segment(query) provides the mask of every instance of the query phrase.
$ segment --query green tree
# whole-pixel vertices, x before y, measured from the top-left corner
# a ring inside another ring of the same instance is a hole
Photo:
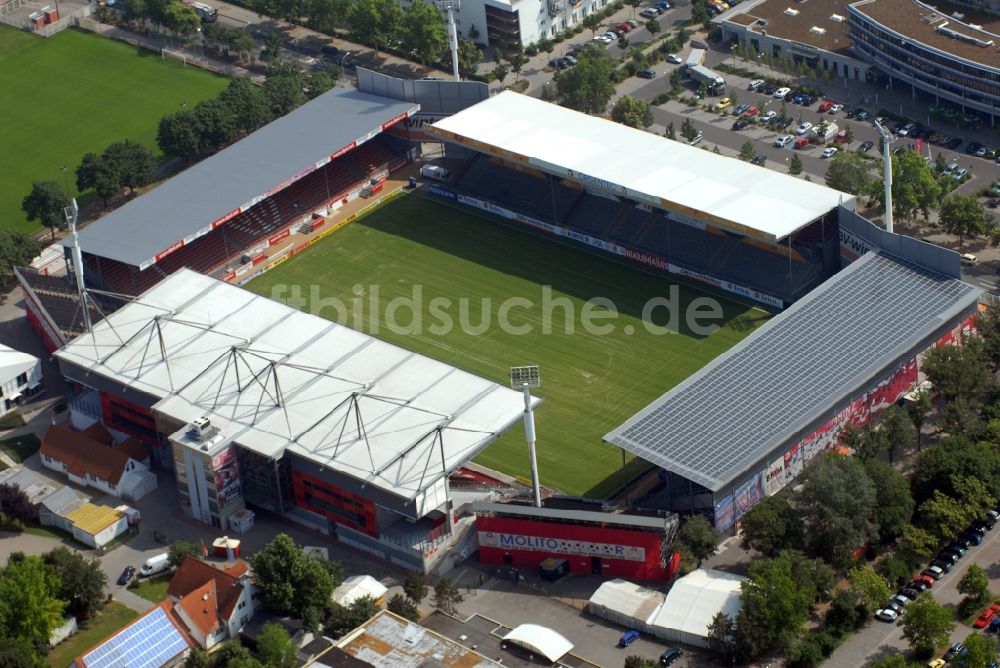
[[[0,644],[0,668],[46,668],[48,664],[42,658],[38,656],[30,642],[24,639],[6,638]]]
[[[673,122],[671,120],[666,127],[665,132],[665,137],[672,140],[676,140],[676,133]]]
[[[901,654],[894,654],[883,658],[874,660],[871,664],[871,668],[922,668],[922,664],[910,662],[907,661],[905,655]]]
[[[741,584],[741,607],[737,621],[741,633],[749,644],[749,652],[755,656],[787,644],[789,638],[794,638],[808,617],[813,601],[813,594],[799,587],[792,575],[792,564],[787,558],[757,560],[751,563],[748,580]]]
[[[415,622],[420,619],[419,611],[416,603],[409,598],[400,594],[395,594],[389,600],[387,606],[388,610],[400,616]]]
[[[691,555],[696,561],[696,567],[700,567],[703,560],[713,555],[717,546],[719,535],[708,519],[702,515],[694,515],[685,521],[678,535],[679,541],[688,548]]]
[[[165,156],[184,159],[188,163],[202,153],[201,136],[197,116],[191,110],[186,110],[162,117],[159,122],[157,134],[157,144]],[[101,196],[100,185],[94,184]],[[117,181],[113,192],[117,192]],[[78,171],[78,186],[80,176]]]
[[[592,13],[584,17],[582,24],[585,28],[591,31],[592,36],[596,35],[597,30],[602,26],[602,18],[596,13]]]
[[[865,473],[874,486],[875,492],[874,520],[881,540],[888,544],[901,535],[906,525],[912,517],[915,504],[906,478],[889,464],[872,459],[864,464]]]
[[[427,65],[438,59],[448,46],[448,38],[447,31],[438,9],[423,0],[413,0],[404,12],[404,28],[402,34],[403,47],[414,54],[420,63]]]
[[[170,2],[165,5],[161,22],[172,32],[176,35],[181,36],[189,36],[195,34],[202,24],[201,19],[195,11],[193,7],[186,5],[181,2]]]
[[[456,605],[464,601],[464,597],[458,588],[450,578],[441,578],[434,586],[433,605],[448,614],[455,614],[456,610]]]
[[[965,236],[976,236],[984,233],[988,226],[988,219],[983,204],[977,196],[971,195],[962,195],[956,193],[944,198],[940,205],[939,217],[942,227],[949,233],[958,235],[960,245],[964,242]]]
[[[337,81],[343,72],[339,66],[330,66],[330,67],[314,69],[304,74],[303,90],[306,97],[311,100],[328,91],[335,86]]]
[[[805,544],[811,552],[826,559],[835,566],[842,567],[849,563],[853,552],[875,537],[876,533],[872,515],[876,498],[876,492],[861,463],[855,458],[844,457],[834,453],[827,453],[816,458],[806,466],[800,478],[801,488],[793,503],[800,513],[805,527]]]
[[[792,508],[784,493],[765,497],[751,508],[741,519],[741,547],[748,550],[754,549],[766,556],[772,557],[786,549],[797,549],[802,546],[803,530],[801,519],[796,511]]]
[[[66,602],[57,598],[60,587],[59,576],[37,556],[27,556],[19,560],[10,560],[7,567],[0,574],[0,632],[3,636],[23,639],[33,643],[47,644],[52,630],[61,624]]]
[[[378,612],[378,607],[375,601],[369,596],[365,596],[352,602],[350,606],[344,606],[333,602],[329,611],[324,629],[326,634],[334,638],[339,638],[363,624]]]
[[[844,129],[845,135],[844,133],[845,144],[848,145],[854,141],[853,129],[851,124],[846,124],[846,126]]]
[[[886,438],[890,462],[894,461],[895,453],[899,450],[905,450],[913,445],[915,437],[913,424],[905,409],[896,404],[885,409],[879,417],[879,427]]]
[[[917,560],[926,559],[932,556],[936,551],[938,544],[938,539],[933,533],[921,527],[918,527],[912,524],[908,524],[903,527],[901,549],[910,552]]]
[[[630,95],[623,95],[616,102],[612,109],[611,115],[613,120],[619,123],[635,128],[644,128],[650,126],[653,121],[652,111],[648,102],[634,97]]]
[[[892,596],[892,591],[889,587],[884,577],[863,566],[857,566],[849,571],[848,576],[852,589],[869,613],[873,612]]]
[[[373,46],[377,55],[380,45],[385,45],[381,27],[381,16],[378,0],[355,0],[348,13],[348,21],[351,27],[350,34],[355,41]]]
[[[101,608],[105,600],[105,588],[107,584],[107,577],[101,567],[101,563],[95,559],[88,560],[79,553],[60,546],[42,555],[43,561],[57,575],[60,585],[56,593],[57,598],[67,602],[66,611],[82,621],[87,619]]]
[[[644,25],[647,31],[653,36],[657,34],[661,31],[661,27],[659,21],[655,18],[650,18]]]
[[[912,575],[912,568],[903,558],[895,553],[889,553],[877,562],[875,566],[875,572],[882,576],[891,588],[901,587],[909,581]]]
[[[491,73],[496,78],[499,83],[501,88],[503,87],[503,82],[508,74],[508,66],[502,63],[498,63],[493,69]]]
[[[920,389],[915,391],[912,401],[907,401],[906,408],[916,433],[916,440],[918,451],[921,451],[922,439],[922,427],[933,406],[930,394],[926,389]]]
[[[828,187],[857,196],[867,191],[872,181],[869,165],[860,154],[849,152],[839,152],[830,163],[825,178],[825,182]]]
[[[954,662],[964,668],[988,668],[995,663],[997,656],[997,638],[985,634],[973,632],[969,634],[963,642],[966,649],[960,661]]]
[[[265,34],[264,46],[261,52],[261,58],[266,62],[272,63],[277,61],[280,57],[282,48],[284,47],[284,42],[281,34],[276,31],[272,31]]]
[[[803,165],[801,160],[798,154],[793,154],[790,161],[788,173],[792,175],[798,175],[802,173],[803,169]]]
[[[919,513],[921,524],[931,532],[940,542],[944,542],[957,533],[962,531],[973,518],[973,514],[965,504],[939,490],[935,490],[934,495],[919,506]]]
[[[197,557],[200,553],[200,549],[198,545],[192,542],[183,540],[176,540],[171,543],[168,552],[168,560],[171,567],[175,568],[180,567],[188,556]]]
[[[234,120],[236,131],[247,135],[262,126],[270,120],[267,98],[262,88],[256,85],[247,77],[238,77],[231,80],[224,91],[219,95],[219,99],[228,109]]]
[[[877,457],[883,452],[888,451],[888,440],[887,436],[883,431],[874,429],[866,429],[864,430],[859,430],[857,442],[854,446],[854,453],[858,460],[864,463],[872,460]]]
[[[5,483],[0,485],[0,511],[5,517],[8,522],[15,522],[22,525],[38,520],[38,509],[31,501],[26,493],[17,486]]]
[[[88,153],[83,156],[81,163],[76,170],[76,183],[78,190],[83,191],[93,188],[98,197],[102,199],[103,205],[106,209],[110,199],[116,195],[121,188],[119,174],[113,165],[94,153]]]
[[[747,162],[751,161],[756,156],[756,150],[752,141],[748,140],[741,147],[738,156],[740,160]]]
[[[848,589],[839,591],[832,601],[824,620],[824,626],[836,635],[846,635],[864,626],[870,614],[862,601],[854,590]]]
[[[654,661],[638,655],[628,655],[625,659],[624,664],[624,668],[656,668],[656,664]]]
[[[925,657],[930,655],[937,646],[944,645],[955,626],[950,609],[938,604],[929,593],[925,592],[919,595],[917,599],[906,608],[902,622],[903,634],[916,654]]]
[[[977,564],[973,563],[968,568],[966,572],[960,580],[957,587],[959,592],[974,601],[973,607],[979,607],[985,605],[991,597],[989,586],[989,578],[985,570]]]
[[[681,125],[681,136],[688,141],[692,140],[699,132],[693,122],[690,118],[685,118]]]
[[[378,0],[379,26],[382,42],[392,47],[398,45],[407,27],[405,13],[403,9],[397,0]]]
[[[428,589],[424,574],[419,571],[409,571],[402,586],[404,592],[408,598],[419,604],[427,597]]]
[[[635,9],[641,5],[643,0],[625,0],[625,2],[631,9],[631,14],[634,19],[635,16]]]
[[[13,230],[0,230],[0,274],[5,280],[13,274],[13,268],[26,266],[41,252],[41,245],[32,237],[24,233]]]
[[[915,461],[910,481],[914,499],[919,503],[932,497],[934,491],[939,490],[943,493],[958,497],[959,492],[954,483],[963,478],[975,478],[985,485],[991,496],[995,497],[1000,496],[1000,450],[990,443],[973,442],[963,437],[947,437],[919,454]]]
[[[461,77],[467,78],[473,75],[477,72],[483,57],[483,52],[473,41],[465,39],[460,39],[458,45],[459,71]]]
[[[708,648],[720,656],[724,663],[733,663],[735,658],[737,638],[737,631],[736,619],[721,611],[716,613],[708,627],[708,632],[706,637]]]
[[[55,181],[34,181],[30,192],[22,201],[21,209],[26,215],[29,221],[37,220],[44,226],[50,228],[53,240],[55,240],[55,230],[64,228],[66,224],[64,210],[70,203],[69,198],[60,186]]]
[[[932,171],[920,155],[913,151],[901,151],[892,161],[892,192],[894,216],[903,220],[912,220],[918,212],[926,219],[931,209],[936,207],[940,201],[942,193],[941,187]],[[882,180],[872,181],[868,193],[869,202],[884,211],[884,186]]]
[[[557,73],[555,77],[557,92],[564,106],[587,113],[598,114],[604,113],[615,89],[611,79],[614,64],[606,50],[586,49],[581,53],[575,66]]]
[[[255,63],[255,56],[257,52],[257,42],[251,35],[244,31],[240,31],[239,35],[234,38],[233,47],[243,59],[251,64]]]
[[[199,136],[198,143],[204,149],[217,149],[229,144],[236,136],[236,120],[228,106],[217,98],[198,103],[194,110]]]
[[[318,560],[306,556],[288,535],[282,533],[275,537],[267,546],[252,557],[251,563],[261,601],[266,608],[275,613],[285,615],[306,615],[309,610],[319,610],[326,606],[336,584],[329,570]]]
[[[515,81],[519,81],[519,75],[527,59],[522,48],[519,43],[517,47],[514,51],[513,50],[507,58],[511,71],[515,73]]]
[[[933,384],[948,400],[961,397],[978,402],[985,393],[990,384],[989,369],[982,344],[978,339],[963,340],[963,345],[944,345],[933,348],[925,354],[922,369]]]
[[[296,648],[287,631],[280,624],[269,622],[263,626],[257,640],[257,652],[263,662],[270,668],[293,668],[296,664]]]

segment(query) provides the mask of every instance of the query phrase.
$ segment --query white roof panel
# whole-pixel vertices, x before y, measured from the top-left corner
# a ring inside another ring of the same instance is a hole
[[[588,115],[507,90],[458,113],[434,123],[430,132],[474,149],[529,163],[538,168],[592,184],[597,180],[638,201],[690,215],[694,213],[708,222],[775,242],[808,225],[841,203],[853,209],[853,196],[785,174],[766,169],[603,119]]]
[[[522,624],[503,636],[504,640],[514,642],[530,648],[542,654],[551,662],[555,662],[573,649],[573,644],[559,633],[547,627],[533,624]]]
[[[473,457],[523,414],[522,393],[343,326],[189,270],[182,270],[168,277],[137,300],[126,305],[56,353],[62,361],[159,398],[156,410],[186,422],[205,415],[226,438],[265,457],[278,457],[287,449],[315,462],[411,500],[441,478],[441,446],[448,471]]]
[[[715,615],[721,611],[734,618],[740,609],[741,584],[746,578],[721,571],[698,569],[679,579],[672,585],[663,604],[652,621],[654,626],[677,631],[683,634],[704,638],[708,636],[708,627]]]

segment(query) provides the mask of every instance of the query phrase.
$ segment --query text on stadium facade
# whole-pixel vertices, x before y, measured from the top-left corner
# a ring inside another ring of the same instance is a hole
[[[523,550],[591,557],[592,556],[633,561],[645,561],[645,549],[639,546],[571,540],[550,537],[483,531],[478,532],[480,546],[492,547],[510,550]]]

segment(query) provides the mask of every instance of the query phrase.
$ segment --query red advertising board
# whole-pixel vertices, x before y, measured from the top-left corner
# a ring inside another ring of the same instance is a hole
[[[155,261],[158,262],[170,254],[178,250],[184,246],[183,240],[182,240],[175,243],[160,253],[155,256]]]
[[[290,236],[290,229],[286,228],[280,232],[268,238],[268,242],[270,246]]]
[[[381,125],[381,128],[383,131],[408,117],[407,111],[401,114],[386,122]]]
[[[330,155],[330,160],[335,159],[345,154],[349,151],[355,148],[357,143],[354,140],[347,145]]]
[[[211,228],[215,229],[219,227],[235,217],[240,214],[242,210],[241,208],[238,208],[226,214],[212,223]]]

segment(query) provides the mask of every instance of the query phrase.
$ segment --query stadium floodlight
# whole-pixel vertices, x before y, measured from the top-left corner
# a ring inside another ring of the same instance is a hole
[[[449,44],[451,49],[453,74],[455,81],[460,81],[457,30],[454,13],[460,9],[460,0],[435,0],[435,6],[441,11],[447,11]]]
[[[878,119],[875,119],[874,124],[882,140],[883,150],[884,184],[885,212],[884,216],[886,231],[892,233],[894,223],[893,219],[892,200],[892,174],[890,144],[894,141],[895,137],[886,129]]]
[[[84,280],[82,255],[77,232],[78,206],[75,198],[72,198],[71,205],[64,208],[64,213],[72,240],[72,248],[73,268],[85,329],[89,332],[92,326],[88,301],[89,297],[87,293]]]
[[[534,507],[541,507],[541,499],[536,450],[536,441],[533,411],[531,401],[530,389],[540,387],[541,383],[540,370],[538,365],[511,367],[510,371],[511,385],[512,389],[522,389],[524,394],[524,418],[525,434],[528,445],[530,462],[533,500]]]

